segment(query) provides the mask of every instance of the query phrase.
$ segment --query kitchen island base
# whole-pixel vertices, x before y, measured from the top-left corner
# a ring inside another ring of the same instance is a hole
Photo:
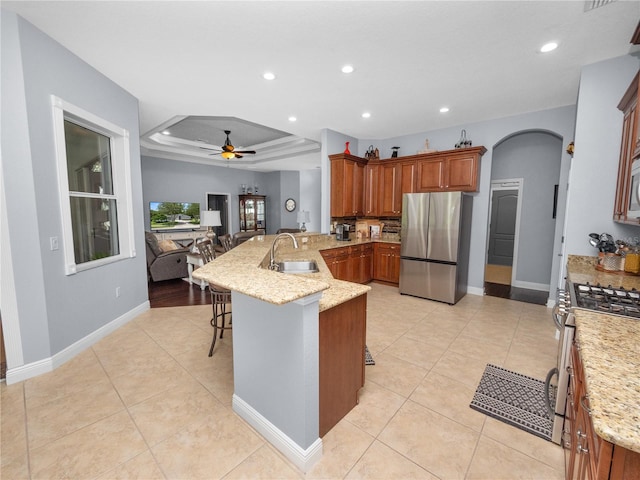
[[[364,384],[364,357],[366,326],[366,294],[358,296],[319,313],[320,292],[286,304],[276,305],[233,291],[232,296],[234,314],[233,337],[234,385],[233,410],[259,432],[302,471],[307,472],[322,455],[322,437],[358,403],[358,391]]]

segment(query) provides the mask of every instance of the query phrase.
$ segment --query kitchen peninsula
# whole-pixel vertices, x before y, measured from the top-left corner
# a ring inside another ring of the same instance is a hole
[[[289,237],[278,240],[276,260],[295,260],[316,261],[319,272],[306,274],[285,274],[268,270],[269,252],[275,236],[256,236],[195,271],[192,276],[232,290],[234,381],[233,409],[303,471],[307,471],[322,455],[322,436],[356,404],[358,390],[364,385],[364,346],[366,330],[366,295],[370,287],[333,278],[320,252],[343,245],[330,236],[314,234],[296,234],[300,248],[294,249]]]
[[[576,432],[580,438],[574,437],[574,445],[564,446],[577,451],[568,465],[583,463],[584,467],[575,470],[592,472],[593,478],[638,478],[640,471],[640,320],[580,309],[575,309],[576,337],[573,354],[574,360],[572,381],[578,384],[576,397],[569,400],[573,405],[573,413],[568,416],[575,424],[570,427],[570,432]],[[569,256],[567,272],[569,280],[574,283],[619,287],[640,290],[640,276],[615,274],[596,270],[596,257]],[[578,385],[584,381],[583,389]]]

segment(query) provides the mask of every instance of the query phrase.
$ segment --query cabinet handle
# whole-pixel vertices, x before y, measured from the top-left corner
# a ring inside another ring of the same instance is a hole
[[[591,416],[591,412],[590,408],[586,406],[585,401],[588,400],[588,395],[585,395],[581,397],[580,402],[581,407],[587,412],[588,416]]]
[[[582,430],[578,429],[576,432],[577,437],[580,438],[586,438],[586,434],[580,431]]]
[[[585,454],[585,455],[589,453],[589,452],[588,448],[581,446],[583,445],[578,445],[577,449],[577,453],[581,454]]]

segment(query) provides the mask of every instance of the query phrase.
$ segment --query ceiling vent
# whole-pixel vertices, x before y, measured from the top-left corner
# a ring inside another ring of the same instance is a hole
[[[606,5],[615,1],[617,0],[586,0],[585,3],[584,8],[584,12],[588,12],[589,11]]]

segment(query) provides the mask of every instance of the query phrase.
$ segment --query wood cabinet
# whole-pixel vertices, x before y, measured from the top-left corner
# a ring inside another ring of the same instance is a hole
[[[349,273],[350,281],[363,284],[369,283],[372,279],[373,257],[373,244],[362,244],[350,247],[349,261],[350,265]]]
[[[349,277],[350,273],[349,268],[349,247],[339,247],[326,250],[322,250],[321,254],[333,277],[340,280],[349,281]]]
[[[613,479],[620,480],[640,478],[640,454],[611,443],[600,438],[594,431],[590,416],[589,401],[586,388],[582,363],[580,358],[578,341],[574,341],[571,352],[572,362],[565,420],[565,435],[564,446],[568,451],[566,462],[566,480],[580,480]]]
[[[400,245],[387,243],[374,243],[373,262],[373,279],[379,281],[395,285],[399,285],[400,261]]]
[[[378,199],[379,177],[379,164],[370,162],[365,167],[364,176],[365,174],[364,187],[365,194],[364,201],[364,216],[379,216]]]
[[[487,151],[484,147],[472,147],[474,148],[461,149],[431,154],[429,158],[418,162],[417,167],[415,192],[460,191],[473,192],[478,191],[480,157]]]
[[[616,190],[613,216],[613,220],[620,223],[639,224],[638,218],[628,218],[627,214],[631,197],[631,171],[633,159],[640,156],[640,123],[638,119],[640,113],[637,107],[638,101],[638,91],[640,87],[640,71],[634,79],[621,100],[618,107],[624,114]]]
[[[320,252],[332,275],[335,279],[359,283],[367,283],[371,281],[372,277],[373,253],[373,246],[369,243],[345,247],[340,247],[324,250]]]
[[[240,227],[240,231],[253,231],[263,229],[266,231],[266,196],[256,195],[239,195],[239,205]]]
[[[364,177],[366,160],[355,156],[345,154],[329,155],[331,166],[331,217],[348,217],[364,215]]]
[[[366,334],[366,294],[319,313],[319,436],[322,437],[358,404],[358,392],[364,386],[365,376],[365,367],[364,358]]]
[[[389,163],[381,163],[379,166],[379,188],[378,192],[379,206],[378,211],[380,216],[400,216],[402,211],[402,195],[405,193],[413,193],[415,184],[415,174],[417,162],[414,160]]]
[[[449,191],[478,191],[480,158],[487,150],[481,146],[381,160],[367,160],[351,155],[342,154],[330,155],[331,165],[331,217],[375,216],[401,217],[403,193]]]

